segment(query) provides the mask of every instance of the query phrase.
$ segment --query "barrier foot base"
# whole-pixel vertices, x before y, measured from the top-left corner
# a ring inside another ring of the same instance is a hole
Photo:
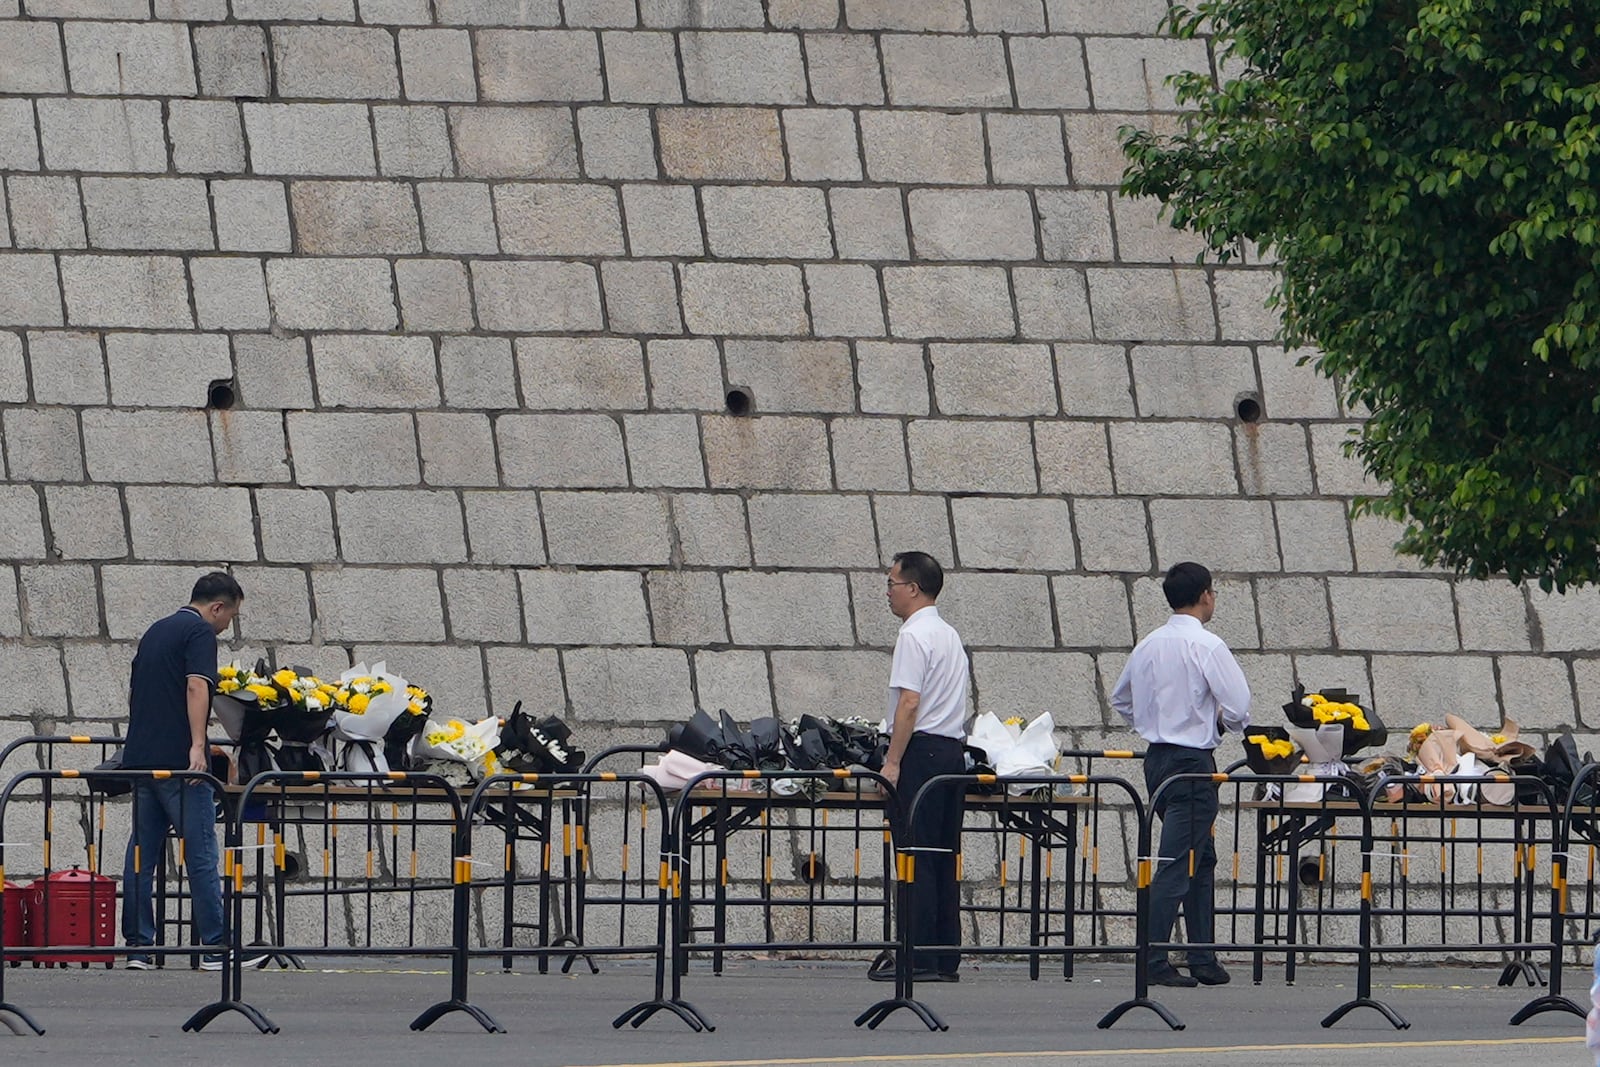
[[[619,1029],[626,1023],[637,1029],[658,1011],[667,1011],[677,1016],[694,1032],[715,1032],[715,1026],[694,1005],[682,1000],[656,999],[635,1005],[616,1018],[612,1024],[614,1029]]]
[[[949,1027],[933,1010],[910,996],[899,996],[876,1002],[853,1021],[857,1027],[865,1025],[870,1029],[875,1029],[897,1010],[903,1009],[913,1012],[930,1031],[947,1031]]]
[[[1409,1029],[1410,1023],[1383,1002],[1367,997],[1360,997],[1342,1004],[1321,1021],[1321,1027],[1331,1028],[1347,1014],[1358,1008],[1370,1008],[1379,1012],[1398,1030]]]
[[[184,1032],[199,1032],[215,1019],[226,1012],[233,1011],[243,1015],[261,1034],[275,1034],[279,1032],[279,1028],[259,1010],[248,1004],[237,1000],[215,1001],[200,1009],[181,1026]]]
[[[267,958],[258,965],[256,969],[265,969],[269,966],[275,965],[281,970],[305,970],[305,964],[299,957],[291,953],[276,951],[269,951]],[[259,945],[245,946],[249,949],[264,947]]]
[[[1509,1021],[1509,1025],[1519,1025],[1528,1019],[1540,1014],[1553,1011],[1564,1011],[1580,1017],[1585,1017],[1587,1012],[1570,999],[1558,994],[1549,994],[1531,1001],[1515,1013]]]
[[[1528,986],[1545,986],[1547,983],[1542,970],[1537,963],[1527,960],[1519,960],[1507,964],[1503,970],[1497,984],[1502,987],[1515,985],[1519,978],[1525,980]]]
[[[414,1031],[425,1030],[444,1015],[458,1011],[468,1015],[488,1033],[501,1034],[507,1032],[486,1011],[470,1003],[456,998],[434,1004],[427,1009],[410,1024],[410,1029]]]
[[[575,951],[567,954],[560,969],[562,974],[569,974],[576,960],[581,956],[588,965],[591,974],[599,974],[599,969],[593,957],[589,954]],[[573,935],[562,935],[552,942],[552,947],[571,946],[576,949],[581,949],[581,943]]]
[[[42,1036],[45,1032],[25,1010],[8,1002],[0,1002],[0,1015],[9,1014],[19,1020],[33,1031],[37,1035]],[[0,1020],[4,1022],[15,1031],[15,1027],[7,1020]]]
[[[1096,1024],[1098,1029],[1110,1029],[1125,1013],[1134,1008],[1145,1008],[1155,1012],[1173,1031],[1182,1031],[1186,1025],[1160,1003],[1148,997],[1137,997],[1117,1005]]]

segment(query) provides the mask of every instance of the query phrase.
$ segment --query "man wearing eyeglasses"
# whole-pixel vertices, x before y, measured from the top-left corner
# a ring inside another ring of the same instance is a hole
[[[882,773],[896,788],[896,803],[890,814],[897,846],[916,845],[914,889],[909,922],[914,945],[951,946],[960,944],[959,903],[956,864],[964,806],[964,787],[935,788],[919,805],[913,834],[909,807],[924,783],[939,775],[965,773],[964,747],[968,691],[968,658],[956,630],[941,617],[935,603],[945,581],[940,563],[924,552],[905,552],[895,555],[887,579],[887,598],[891,612],[902,621],[892,659],[889,695],[891,738]],[[917,950],[911,963],[915,980],[958,982],[959,952],[933,953]],[[893,969],[875,969],[870,976],[876,980],[893,980]]]
[[[1214,752],[1225,730],[1243,732],[1249,725],[1250,690],[1240,667],[1222,639],[1203,628],[1214,616],[1216,595],[1209,570],[1196,562],[1173,565],[1163,580],[1163,592],[1174,613],[1165,624],[1148,634],[1133,650],[1111,695],[1112,708],[1148,742],[1144,765],[1145,783],[1163,823],[1155,873],[1150,889],[1148,979],[1151,984],[1183,987],[1226,984],[1230,976],[1214,956],[1214,877],[1216,855],[1211,833],[1218,811],[1218,785],[1207,779],[1189,776],[1160,788],[1175,776],[1210,775],[1216,771]],[[1169,961],[1167,947],[1181,906],[1186,924],[1188,975],[1181,974]]]

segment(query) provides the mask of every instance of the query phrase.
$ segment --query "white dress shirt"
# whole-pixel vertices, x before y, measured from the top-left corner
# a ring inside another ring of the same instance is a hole
[[[1205,629],[1197,617],[1175,613],[1164,625],[1151,632],[1135,647],[1112,693],[1111,705],[1148,743],[1165,743],[1199,749],[1214,749],[1220,744],[1219,717],[1222,728],[1240,733],[1249,726],[1249,687],[1239,666],[1223,640]]]
[[[928,606],[913,613],[900,627],[893,655],[888,700],[888,721],[891,731],[901,689],[917,692],[920,697],[915,727],[916,731],[960,739],[966,736],[965,723],[968,692],[968,658],[956,630],[940,617],[936,606]]]

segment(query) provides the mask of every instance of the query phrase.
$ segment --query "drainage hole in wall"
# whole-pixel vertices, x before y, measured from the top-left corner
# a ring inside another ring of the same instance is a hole
[[[731,414],[737,416],[745,416],[751,414],[754,409],[754,400],[752,392],[746,387],[732,387],[727,393],[725,399],[726,410]]]

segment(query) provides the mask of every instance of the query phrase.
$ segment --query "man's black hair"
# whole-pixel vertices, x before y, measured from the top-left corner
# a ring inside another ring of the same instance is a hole
[[[1162,588],[1170,607],[1175,611],[1191,607],[1198,603],[1203,594],[1212,588],[1212,578],[1208,568],[1193,562],[1181,562],[1169,569],[1164,579]]]
[[[201,604],[222,601],[235,606],[245,597],[242,588],[235,578],[225,572],[215,571],[201,576],[194,585],[190,603]]]
[[[904,580],[915,583],[922,592],[931,599],[936,599],[941,591],[944,583],[943,567],[931,555],[918,551],[896,553],[891,562],[899,566],[901,575]]]

